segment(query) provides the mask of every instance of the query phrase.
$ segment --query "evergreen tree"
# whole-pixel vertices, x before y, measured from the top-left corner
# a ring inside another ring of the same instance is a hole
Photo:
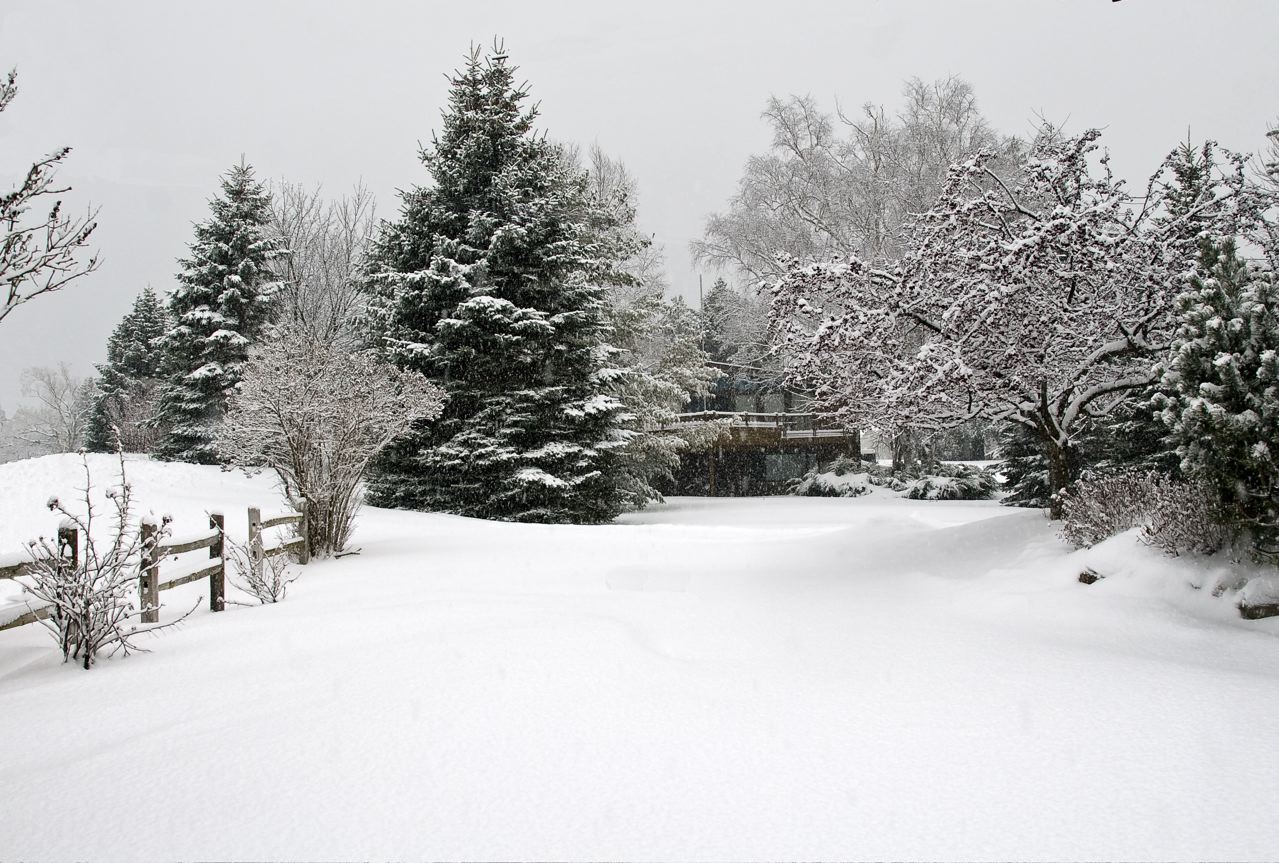
[[[168,328],[167,313],[153,289],[147,287],[137,297],[131,309],[115,328],[107,342],[107,362],[96,366],[99,377],[86,432],[86,447],[93,452],[111,452],[117,447],[114,427],[119,429],[121,442],[127,451],[145,451],[153,435],[145,426],[150,417],[153,399],[160,374],[160,353],[156,347]]]
[[[195,238],[167,303],[172,324],[161,341],[164,383],[160,393],[155,421],[164,433],[155,453],[162,458],[201,463],[216,463],[218,459],[214,444],[218,424],[225,411],[228,397],[240,379],[240,369],[246,361],[250,347],[268,321],[272,298],[280,286],[271,276],[270,263],[285,252],[269,227],[269,194],[255,179],[251,167],[242,163],[232,168],[222,179],[222,195],[210,202],[211,218],[195,226]]]
[[[1238,255],[1233,240],[1205,244],[1197,270],[1190,278],[1189,290],[1178,298],[1181,321],[1170,359],[1163,370],[1162,383],[1168,394],[1158,399],[1187,474],[1214,484],[1236,528],[1248,534],[1258,552],[1279,553],[1279,288],[1274,271],[1267,267],[1253,272]]]
[[[724,430],[718,423],[680,421],[678,415],[687,406],[690,396],[703,397],[719,373],[707,363],[707,356],[699,347],[700,325],[696,312],[679,298],[667,300],[657,294],[648,294],[623,305],[612,303],[609,314],[617,355],[611,363],[619,372],[611,389],[634,419],[634,428],[621,451],[621,469],[618,473],[619,489],[626,507],[641,508],[648,502],[663,500],[656,486],[672,481],[682,453],[706,448],[715,442]]]
[[[532,131],[537,109],[524,107],[527,91],[514,83],[515,69],[500,48],[485,58],[477,48],[453,78],[440,132],[421,156],[434,184],[404,193],[400,220],[388,226],[376,243],[370,273],[370,322],[381,349],[399,367],[417,370],[441,382],[449,397],[441,418],[423,424],[382,451],[370,487],[370,500],[378,505],[437,510],[493,519],[548,522],[597,522],[612,519],[623,505],[616,478],[627,419],[618,400],[610,394],[604,282],[618,261],[595,241],[601,233],[581,217],[587,207],[586,174],[572,167],[558,148]]]

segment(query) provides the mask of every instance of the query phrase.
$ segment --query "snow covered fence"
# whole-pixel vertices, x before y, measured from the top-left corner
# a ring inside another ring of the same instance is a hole
[[[57,543],[58,555],[67,561],[67,565],[74,567],[78,565],[79,551],[78,531],[75,527],[64,526],[59,528]],[[53,606],[45,606],[40,608],[32,609],[8,621],[0,623],[0,631],[36,622],[46,618],[52,613]],[[6,564],[3,559],[0,559],[0,579],[17,579],[35,565],[29,560]]]
[[[263,521],[259,507],[248,508],[249,547],[255,576],[260,578],[262,574],[262,563],[265,558],[294,549],[298,555],[298,562],[304,565],[309,562],[310,551],[308,538],[308,525],[307,504],[303,502],[299,511],[277,515]],[[262,535],[265,529],[296,523],[298,535],[271,548],[264,550]]]
[[[210,514],[208,532],[192,536],[168,538],[158,543],[161,525],[155,519],[145,519],[141,526],[143,554],[139,569],[139,598],[143,612],[142,623],[158,623],[159,592],[205,578],[209,579],[210,611],[221,612],[225,607],[226,544],[224,515],[218,511]],[[248,528],[250,559],[255,574],[260,580],[264,559],[293,550],[301,565],[309,562],[310,552],[307,536],[307,512],[304,504],[301,511],[274,515],[264,520],[258,507],[248,508]],[[208,548],[209,564],[166,580],[161,577],[161,561]],[[79,565],[79,531],[74,527],[63,527],[58,530],[58,553],[72,569]],[[25,612],[8,620],[0,619],[0,631],[18,627],[44,619],[52,613],[52,605],[46,605]],[[34,564],[29,560],[10,561],[0,557],[0,579],[18,579],[29,572]],[[263,531],[283,525],[297,525],[298,536],[267,548],[263,541]]]
[[[205,578],[209,578],[210,598],[210,610],[217,613],[225,609],[225,569],[224,516],[216,511],[210,515],[209,533],[200,536],[171,539],[163,544],[155,541],[161,526],[153,520],[144,520],[141,529],[143,552],[139,582],[139,597],[144,611],[142,617],[143,623],[157,623],[159,611],[159,592]],[[160,560],[205,548],[209,550],[208,557],[215,561],[205,567],[161,583]]]
[[[140,583],[140,597],[143,607],[149,610],[143,614],[143,622],[151,623],[158,622],[158,592],[207,577],[210,581],[210,611],[224,611],[226,559],[224,515],[214,512],[210,517],[210,534],[190,538],[173,539],[161,544],[148,543],[144,540],[158,529],[157,525],[143,523],[144,547],[155,549],[144,553]],[[258,507],[249,507],[247,512],[250,564],[255,578],[261,580],[263,562],[266,558],[294,550],[301,565],[309,562],[309,545],[307,539],[307,517],[305,503],[300,511],[280,514],[264,520]],[[210,557],[217,561],[206,567],[167,581],[160,581],[159,566],[162,559],[208,547]],[[264,546],[263,531],[283,525],[298,525],[298,536],[268,548]]]

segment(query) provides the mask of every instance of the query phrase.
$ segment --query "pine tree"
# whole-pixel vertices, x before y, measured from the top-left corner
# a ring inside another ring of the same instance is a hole
[[[1279,553],[1279,284],[1269,267],[1253,272],[1238,255],[1233,240],[1205,244],[1197,270],[1190,278],[1189,289],[1178,298],[1181,320],[1170,359],[1163,369],[1162,384],[1168,394],[1159,398],[1163,418],[1171,430],[1184,472],[1207,480],[1215,486],[1236,528],[1248,534],[1258,552]]]
[[[453,78],[441,130],[421,157],[435,183],[404,193],[400,220],[388,226],[375,245],[370,275],[372,331],[390,361],[439,380],[449,396],[442,416],[391,444],[377,461],[369,499],[379,505],[444,511],[493,519],[548,522],[597,522],[612,519],[623,506],[615,476],[625,436],[623,408],[608,391],[604,279],[617,263],[592,240],[599,232],[580,218],[587,206],[586,179],[552,144],[532,131],[537,109],[523,107],[527,90],[514,84],[515,69],[500,48],[485,58],[477,48]]]
[[[115,328],[107,343],[107,362],[96,366],[99,376],[86,434],[86,447],[93,452],[110,452],[116,449],[115,427],[119,429],[121,443],[127,451],[143,451],[153,436],[144,426],[150,416],[154,394],[161,370],[158,343],[168,329],[167,313],[154,290],[147,286],[137,297],[131,309]]]
[[[280,286],[271,276],[270,263],[285,252],[269,228],[269,194],[254,178],[252,168],[241,162],[222,177],[222,195],[210,202],[211,219],[195,226],[195,238],[167,303],[172,322],[161,342],[165,383],[161,390],[155,421],[164,433],[155,453],[162,458],[201,463],[218,462],[214,444],[217,426],[225,412],[227,400],[238,381],[250,347],[268,321],[272,298]]]

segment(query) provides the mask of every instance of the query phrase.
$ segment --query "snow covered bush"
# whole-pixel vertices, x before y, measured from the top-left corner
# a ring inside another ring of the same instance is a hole
[[[917,465],[913,468],[900,470],[878,465],[866,465],[867,481],[872,485],[888,488],[897,492],[904,492],[903,497],[921,500],[984,500],[993,496],[998,486],[992,471],[964,464],[936,463],[927,468]]]
[[[877,464],[866,465],[867,481],[873,486],[888,488],[893,491],[900,492],[904,491],[910,482],[919,477],[905,470],[899,470]]]
[[[1092,475],[1082,478],[1062,495],[1062,536],[1077,547],[1089,547],[1130,529],[1141,528],[1141,540],[1173,556],[1183,553],[1211,554],[1223,548],[1229,540],[1229,533],[1222,523],[1222,513],[1212,487],[1205,482],[1175,480],[1156,473],[1129,472],[1106,475]]]
[[[1151,474],[1150,501],[1150,513],[1143,529],[1142,540],[1174,557],[1182,553],[1212,554],[1228,546],[1232,533],[1226,523],[1226,515],[1213,485],[1200,479],[1193,479],[1182,481]]]
[[[871,493],[864,474],[850,474],[845,471],[823,470],[816,468],[811,470],[795,484],[792,493],[797,495],[819,497],[858,497]]]
[[[1150,478],[1145,474],[1127,473],[1081,479],[1062,495],[1062,516],[1061,535],[1069,542],[1077,547],[1090,547],[1122,532],[1142,525],[1148,516],[1150,507]]]
[[[137,604],[140,564],[149,544],[162,542],[168,533],[168,520],[148,520],[157,530],[144,540],[139,524],[134,524],[132,491],[121,455],[118,484],[105,490],[114,516],[104,530],[92,499],[94,485],[87,458],[82,458],[86,483],[80,493],[81,511],[73,511],[56,496],[49,499],[48,508],[63,515],[62,527],[77,529],[82,544],[74,559],[59,541],[43,537],[27,543],[31,561],[27,593],[44,604],[52,605],[52,615],[38,622],[52,634],[67,661],[79,660],[87,671],[105,650],[110,655],[140,651],[135,639],[140,635],[173,626],[190,613],[168,623],[139,626],[138,621],[148,609]]]
[[[925,500],[984,500],[993,497],[997,486],[994,476],[990,471],[965,465],[942,465],[932,471],[932,474],[906,483],[903,496],[910,499]]]
[[[218,440],[219,453],[241,467],[265,467],[274,471],[291,506],[307,508],[310,549],[315,554],[330,554],[344,549],[363,495],[362,483],[370,462],[383,446],[408,430],[439,415],[444,400],[440,389],[415,372],[403,371],[377,359],[371,352],[355,351],[343,344],[325,341],[302,331],[287,331],[255,348],[241,371],[242,381],[230,403]]]

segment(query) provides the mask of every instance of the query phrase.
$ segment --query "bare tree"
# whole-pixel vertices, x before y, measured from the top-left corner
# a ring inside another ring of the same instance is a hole
[[[326,199],[321,188],[283,182],[272,189],[270,217],[274,228],[292,253],[279,259],[277,274],[284,286],[277,299],[278,322],[324,339],[342,338],[351,336],[365,301],[358,278],[375,224],[375,202],[371,192],[361,184],[337,199]]]
[[[637,193],[637,183],[624,164],[618,159],[609,156],[596,142],[591,147],[585,159],[590,198],[596,205],[608,211],[614,221],[622,230],[630,232],[634,247],[623,263],[623,269],[630,278],[628,284],[610,285],[611,300],[615,306],[624,307],[640,297],[663,296],[668,288],[663,248],[637,227],[634,200]],[[566,148],[567,156],[575,164],[583,161],[573,148]]]
[[[9,423],[9,435],[37,452],[46,453],[75,452],[83,443],[94,395],[93,383],[74,375],[64,361],[56,367],[30,367],[21,371],[22,395],[35,400],[36,406],[19,408]]]
[[[125,452],[150,453],[164,432],[154,421],[154,408],[161,384],[155,379],[139,379],[129,382],[127,389],[110,395],[102,399],[100,409],[108,426],[116,432]],[[84,423],[88,428],[89,420]]]
[[[242,382],[231,402],[219,439],[219,450],[234,464],[245,467],[267,467],[275,472],[291,505],[307,508],[312,553],[327,554],[341,551],[349,538],[362,497],[362,482],[369,463],[381,448],[419,422],[437,417],[443,406],[443,393],[419,373],[401,370],[377,360],[370,352],[353,352],[341,342],[326,341],[302,330],[285,330],[280,337],[256,346],[244,368]]]
[[[751,157],[727,211],[708,218],[703,239],[692,244],[695,256],[705,264],[730,269],[754,283],[774,280],[782,274],[776,255],[805,260],[856,257],[879,266],[901,254],[902,229],[912,215],[926,210],[940,189],[950,165],[984,148],[1011,153],[1019,149],[1017,140],[996,135],[978,111],[971,85],[953,76],[930,84],[911,78],[904,86],[904,104],[895,116],[883,107],[867,103],[857,117],[823,111],[812,96],[771,97],[763,114],[774,134],[770,152]]]
[[[31,165],[17,189],[0,196],[0,322],[17,307],[41,295],[56,291],[97,268],[98,260],[96,253],[85,262],[79,259],[96,227],[96,210],[77,218],[65,216],[59,196],[70,189],[55,185],[56,170],[70,152],[70,148],[61,148]],[[0,83],[0,113],[4,110],[17,94],[16,71],[11,71]],[[47,211],[41,210],[33,216],[33,208],[54,197]]]

